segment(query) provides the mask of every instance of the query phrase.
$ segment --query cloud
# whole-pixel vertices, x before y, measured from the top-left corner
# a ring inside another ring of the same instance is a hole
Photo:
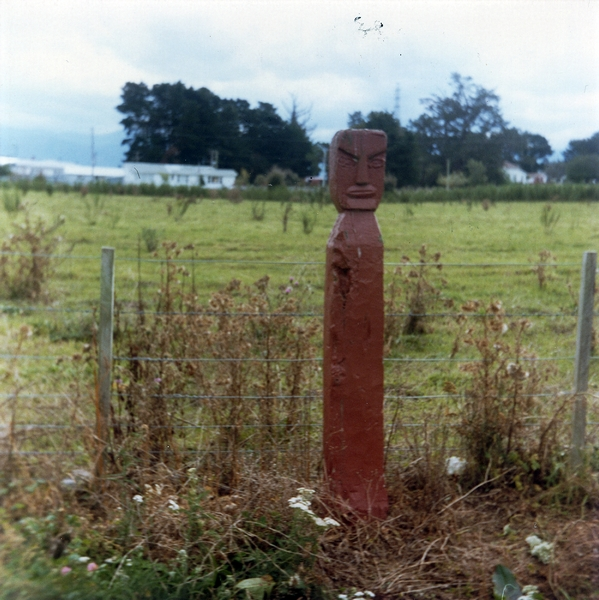
[[[297,0],[280,2],[265,0],[88,0],[82,3],[71,0],[2,0],[3,14],[0,23],[0,104],[3,108],[1,119],[43,122],[49,127],[86,129],[97,122],[118,129],[119,114],[114,110],[126,81],[156,83],[181,81],[195,88],[205,86],[221,96],[273,103],[284,114],[293,94],[302,106],[311,107],[315,138],[327,140],[331,132],[346,125],[348,112],[393,109],[395,86],[400,86],[400,116],[404,124],[422,113],[420,98],[448,93],[451,72],[473,77],[475,82],[498,93],[506,118],[515,126],[544,134],[554,146],[563,145],[566,132],[577,131],[578,137],[586,137],[599,129],[599,115],[593,105],[599,88],[599,2],[547,0],[512,2],[488,0],[372,0],[366,2]]]

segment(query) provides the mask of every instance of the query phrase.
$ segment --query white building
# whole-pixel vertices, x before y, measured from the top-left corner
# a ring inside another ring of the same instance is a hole
[[[536,184],[544,184],[548,182],[548,178],[546,174],[542,172],[528,173],[523,170],[519,166],[509,162],[504,162],[503,167],[504,174],[506,175],[511,183]]]
[[[9,165],[12,174],[18,178],[31,179],[42,175],[49,183],[86,184],[94,181],[106,181],[110,183],[122,183],[125,172],[123,168],[85,166],[74,163],[50,160],[23,159],[12,157],[0,156],[0,166]]]
[[[220,169],[213,166],[198,166],[129,162],[118,168],[81,165],[74,163],[52,160],[23,159],[12,157],[0,156],[0,166],[9,165],[14,176],[18,178],[32,179],[41,175],[50,183],[87,184],[93,181],[105,181],[111,183],[134,184],[147,183],[159,186],[165,183],[171,186],[203,186],[209,189],[233,188],[237,177],[237,172],[229,169]]]
[[[172,186],[202,186],[210,189],[233,188],[237,177],[237,172],[230,169],[221,169],[211,166],[198,166],[154,163],[126,162],[123,167],[125,173],[123,184],[137,184],[146,183],[158,186],[165,184]]]
[[[509,162],[504,162],[503,166],[503,170],[505,174],[508,178],[511,183],[527,183],[527,173],[517,165]]]

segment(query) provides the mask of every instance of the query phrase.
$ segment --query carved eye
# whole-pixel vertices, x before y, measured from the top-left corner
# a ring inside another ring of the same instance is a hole
[[[338,160],[338,164],[345,167],[353,167],[357,160],[345,154],[339,154]]]
[[[374,168],[378,168],[382,167],[386,164],[385,163],[384,159],[380,158],[373,158],[368,162],[369,167]]]

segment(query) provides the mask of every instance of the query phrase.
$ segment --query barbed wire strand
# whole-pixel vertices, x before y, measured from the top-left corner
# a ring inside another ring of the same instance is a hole
[[[233,259],[203,259],[155,258],[123,257],[116,257],[115,262],[167,263],[198,264],[246,264],[269,265],[325,265],[325,261],[280,261]],[[384,266],[425,267],[435,268],[442,267],[481,267],[485,268],[504,267],[550,267],[554,268],[567,267],[580,267],[580,263],[540,263],[532,261],[528,262],[490,263],[440,263],[430,262],[426,263],[416,262],[386,262]],[[99,260],[100,256],[82,256],[66,254],[38,253],[32,253],[13,251],[0,251],[0,255],[36,257],[81,260]]]

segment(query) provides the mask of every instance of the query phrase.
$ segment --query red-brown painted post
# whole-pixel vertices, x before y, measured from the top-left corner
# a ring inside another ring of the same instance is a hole
[[[330,147],[329,170],[331,197],[339,213],[327,244],[326,259],[323,367],[324,389],[323,441],[326,480],[330,492],[360,514],[384,519],[388,512],[388,499],[384,481],[383,360],[384,309],[383,296],[383,241],[374,212],[383,194],[387,140],[384,132],[375,130],[343,130],[335,135]]]

